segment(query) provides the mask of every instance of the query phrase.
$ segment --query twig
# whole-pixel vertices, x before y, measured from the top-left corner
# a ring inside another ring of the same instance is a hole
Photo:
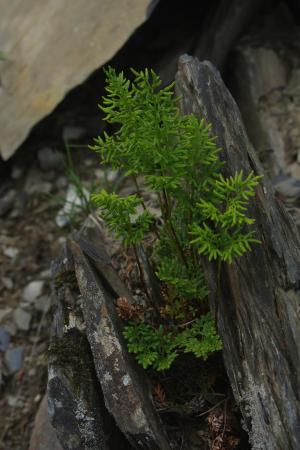
[[[201,417],[208,414],[208,413],[212,411],[222,404],[222,403],[226,402],[227,399],[224,399],[222,400],[218,403],[216,404],[212,407],[206,411],[198,415],[197,416],[197,417]]]

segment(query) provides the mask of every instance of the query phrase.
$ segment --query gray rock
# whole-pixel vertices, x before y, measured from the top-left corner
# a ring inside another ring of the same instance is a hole
[[[11,375],[17,372],[21,369],[23,365],[24,355],[24,347],[20,346],[7,350],[5,354],[5,358],[4,358],[7,369],[9,373],[9,375]]]
[[[43,280],[34,280],[36,281],[32,281],[24,288],[22,297],[26,302],[31,303],[35,302],[35,301],[42,293],[43,288],[45,283]]]
[[[59,189],[63,189],[67,187],[68,183],[68,179],[64,176],[59,176],[61,177],[58,177],[55,183],[56,187]]]
[[[68,293],[63,284],[70,276],[72,265],[72,259],[67,251],[62,258],[53,264],[53,277],[61,280],[60,284],[55,282],[55,303],[52,340],[49,351],[49,361],[47,393],[48,397],[48,409],[51,422],[57,433],[59,440],[63,446],[64,450],[77,450],[81,449],[90,450],[107,450],[111,448],[128,448],[122,445],[112,447],[108,446],[108,435],[116,431],[115,428],[105,428],[109,423],[108,415],[104,408],[104,404],[96,378],[92,361],[92,357],[86,337],[81,332],[82,317],[79,309],[74,307],[78,301],[75,295],[73,298],[73,291]]]
[[[13,282],[11,278],[7,277],[2,277],[2,281],[4,286],[5,286],[6,289],[11,290],[13,287]]]
[[[9,212],[12,208],[14,204],[14,201],[16,197],[16,191],[13,189],[9,189],[0,199],[0,217],[2,217]]]
[[[8,405],[13,408],[20,407],[24,406],[22,401],[18,396],[8,395],[7,400]]]
[[[62,153],[59,152],[48,147],[47,147],[40,149],[37,154],[41,169],[46,171],[58,169],[63,167],[63,163],[64,159]]]
[[[25,331],[28,331],[30,327],[31,317],[32,317],[31,313],[28,312],[23,310],[22,308],[17,308],[14,312],[14,320],[18,329]]]
[[[51,277],[51,269],[46,269],[42,271],[42,273],[41,271],[39,275],[41,279],[50,279]]]
[[[63,129],[62,137],[64,141],[64,142],[75,141],[81,138],[85,135],[86,132],[84,128],[73,126],[65,126]]]
[[[29,450],[64,450],[60,444],[56,436],[56,433],[50,422],[47,405],[47,397],[45,396],[42,401],[40,405],[37,413],[35,418],[33,430],[31,437],[30,443]]]
[[[8,332],[2,327],[0,327],[0,350],[1,352],[5,352],[8,348],[11,338]]]
[[[3,159],[8,159],[25,139],[34,125],[53,110],[71,89],[80,84],[93,72],[111,59],[137,27],[145,20],[145,12],[150,0],[119,0],[113,8],[111,0],[78,0],[68,3],[68,14],[65,14],[67,2],[59,0],[52,0],[43,5],[37,0],[17,0],[13,2],[4,2],[1,6],[1,27],[0,31],[1,45],[8,57],[0,65],[1,89],[0,127],[1,132],[0,153]],[[26,33],[26,46],[19,44]],[[47,20],[54,16],[57,20]],[[51,53],[56,58],[48,58]]]
[[[276,191],[281,195],[285,197],[292,197],[296,199],[300,198],[300,181],[295,179],[291,177],[285,177],[279,181],[275,180],[274,185]]]
[[[268,173],[272,177],[286,171],[286,165],[290,158],[288,147],[293,147],[293,139],[291,135],[291,127],[287,121],[294,116],[288,107],[294,102],[288,102],[284,92],[289,83],[290,69],[286,59],[282,58],[279,50],[263,47],[258,47],[242,42],[233,53],[228,65],[233,69],[229,87],[240,108],[250,138]],[[286,130],[284,134],[282,130],[283,123]],[[250,40],[256,41],[255,34]]]
[[[43,194],[48,194],[51,192],[52,188],[52,183],[47,181],[38,181],[32,180],[32,184],[29,180],[29,183],[26,183],[26,187],[25,189],[27,194],[29,195],[38,194],[38,195]]]
[[[15,180],[17,180],[21,178],[23,174],[23,169],[17,166],[13,166],[11,173],[11,178]]]
[[[47,296],[40,296],[42,297],[38,297],[35,301],[35,308],[39,311],[45,313],[49,310],[50,304],[50,298]]]
[[[3,328],[12,336],[15,336],[17,332],[17,328],[15,323],[12,321],[10,321],[3,324]]]
[[[20,250],[14,247],[7,247],[3,250],[3,254],[8,257],[12,259],[15,259],[18,255]]]
[[[4,322],[7,319],[11,316],[12,312],[12,308],[8,307],[3,307],[5,308],[0,309],[0,323]]]
[[[111,291],[106,290],[102,284],[101,280],[87,258],[76,243],[72,241],[72,248],[78,285],[83,300],[82,304],[83,314],[86,326],[87,335],[92,352],[96,371],[101,386],[107,409],[115,419],[118,426],[134,448],[157,450],[167,450],[171,448],[165,431],[158,415],[151,401],[151,395],[146,381],[142,379],[135,363],[129,355],[121,333],[121,329],[115,308]]]

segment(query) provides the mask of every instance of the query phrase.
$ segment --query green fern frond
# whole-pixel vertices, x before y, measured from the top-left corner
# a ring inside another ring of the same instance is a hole
[[[248,252],[258,241],[252,228],[254,222],[248,212],[259,178],[251,172],[245,176],[242,170],[226,178],[221,172],[224,163],[220,158],[220,150],[212,133],[210,125],[192,115],[182,116],[178,108],[178,102],[173,93],[174,83],[161,89],[161,80],[154,70],[132,71],[133,81],[128,81],[122,72],[118,74],[110,67],[105,70],[107,79],[106,93],[100,106],[105,115],[105,122],[116,125],[117,131],[111,136],[106,133],[96,139],[92,149],[100,153],[102,162],[122,171],[126,177],[132,177],[136,186],[136,195],[123,197],[103,191],[92,197],[111,231],[121,238],[126,246],[135,246],[143,241],[149,231],[154,228],[157,238],[152,260],[158,277],[166,287],[165,317],[172,322],[172,332],[165,322],[156,326],[145,323],[129,323],[124,332],[129,351],[135,354],[138,361],[144,368],[151,366],[158,370],[168,369],[180,352],[191,352],[197,357],[205,358],[212,352],[222,348],[211,316],[203,313],[208,291],[197,254],[205,255],[209,261],[216,260],[229,263]],[[157,225],[154,218],[148,211],[137,183],[137,175],[142,175],[145,186],[157,199],[161,210],[162,223]],[[183,323],[191,323],[192,318],[192,324],[182,330]]]

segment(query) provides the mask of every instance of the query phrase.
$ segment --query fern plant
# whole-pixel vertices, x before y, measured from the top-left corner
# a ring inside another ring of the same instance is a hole
[[[181,352],[190,352],[199,358],[206,358],[210,353],[221,349],[221,341],[216,331],[214,321],[208,310],[208,290],[199,260],[199,253],[211,260],[230,263],[251,249],[251,245],[258,242],[250,228],[254,221],[246,215],[249,202],[254,195],[259,178],[251,172],[245,177],[242,171],[229,178],[224,178],[221,171],[224,164],[220,159],[215,137],[211,134],[210,125],[192,115],[182,116],[179,112],[178,103],[173,92],[174,83],[160,90],[161,81],[154,71],[132,71],[134,79],[130,81],[121,73],[117,74],[113,68],[107,68],[106,73],[107,78],[106,95],[100,108],[105,114],[105,121],[117,127],[117,131],[112,136],[105,133],[96,139],[93,149],[101,154],[102,164],[110,164],[113,168],[123,170],[126,176],[131,178],[136,190],[136,194],[125,197],[103,191],[92,196],[112,232],[123,238],[124,246],[133,246],[143,281],[142,267],[138,259],[137,245],[141,244],[149,232],[155,233],[156,241],[152,256],[152,260],[156,273],[164,288],[165,304],[150,322],[137,320],[128,322],[124,332],[129,351],[135,354],[138,361],[144,368],[151,366],[158,370],[168,369]],[[148,210],[138,180],[142,174],[144,182],[143,188],[155,193],[162,217],[162,224],[157,225],[155,218]]]

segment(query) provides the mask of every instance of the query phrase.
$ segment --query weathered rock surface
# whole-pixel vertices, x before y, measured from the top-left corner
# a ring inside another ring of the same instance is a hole
[[[85,80],[95,69],[100,67],[112,57],[133,32],[145,19],[149,0],[110,0],[95,1],[75,0],[71,2],[54,0],[43,3],[36,0],[8,2],[1,0],[0,34],[1,50],[6,57],[0,61],[0,101],[1,105],[0,116],[1,141],[0,154],[3,159],[8,159],[27,136],[33,125],[52,111],[68,91]]]
[[[74,270],[72,257],[66,248],[64,255],[58,264],[53,265],[53,273],[55,288],[55,309],[51,343],[49,354],[48,385],[47,389],[49,412],[52,424],[56,430],[60,442],[65,450],[110,450],[108,443],[109,435],[106,431],[104,423],[104,406],[94,370],[90,349],[84,333],[84,326],[78,301],[78,293],[74,275]]]
[[[87,335],[91,348],[98,378],[102,388],[106,406],[115,419],[118,426],[135,448],[154,450],[166,450],[170,449],[166,434],[151,401],[147,386],[139,374],[139,370],[129,355],[123,338],[121,334],[121,326],[115,310],[112,292],[108,291],[81,250],[78,244],[72,241],[72,247],[78,284],[83,299],[82,306]]]
[[[300,319],[299,315],[300,257],[300,246],[295,225],[281,203],[277,201],[266,177],[257,189],[255,200],[249,209],[250,216],[256,219],[255,231],[262,244],[254,247],[252,251],[235,262],[223,266],[220,288],[217,288],[217,268],[212,264],[205,264],[205,268],[213,303],[217,297],[219,307],[218,326],[224,345],[223,353],[225,364],[235,397],[239,404],[248,430],[253,448],[261,450],[298,450],[300,440],[300,405],[299,401],[300,379]],[[263,173],[254,150],[247,137],[238,107],[223,82],[217,70],[208,62],[201,63],[191,57],[185,56],[180,59],[179,70],[177,77],[177,93],[182,96],[182,109],[184,113],[192,112],[212,124],[212,131],[217,137],[217,143],[223,149],[222,158],[226,161],[225,174],[230,176],[236,171]]]
[[[45,396],[42,400],[35,418],[34,426],[30,442],[29,450],[63,450],[56,436],[56,433],[52,426],[50,422],[48,411],[47,401],[47,397]]]
[[[247,25],[262,6],[262,2],[258,0],[243,0],[243,3],[239,0],[222,0],[215,6],[210,9],[210,14],[208,14],[202,27],[198,39],[198,44],[195,51],[195,56],[201,59],[205,58],[211,61],[220,69],[222,69],[226,60],[228,53],[231,49],[234,42],[239,36],[242,31]]]
[[[229,61],[230,73],[228,80],[229,87],[240,108],[246,127],[249,136],[256,149],[265,169],[270,176],[277,176],[283,173],[290,173],[300,179],[300,166],[297,160],[297,154],[300,147],[300,90],[299,85],[300,43],[300,31],[289,12],[286,4],[281,3],[269,14],[261,18],[261,23],[249,31],[247,37],[242,38],[236,47]]]

